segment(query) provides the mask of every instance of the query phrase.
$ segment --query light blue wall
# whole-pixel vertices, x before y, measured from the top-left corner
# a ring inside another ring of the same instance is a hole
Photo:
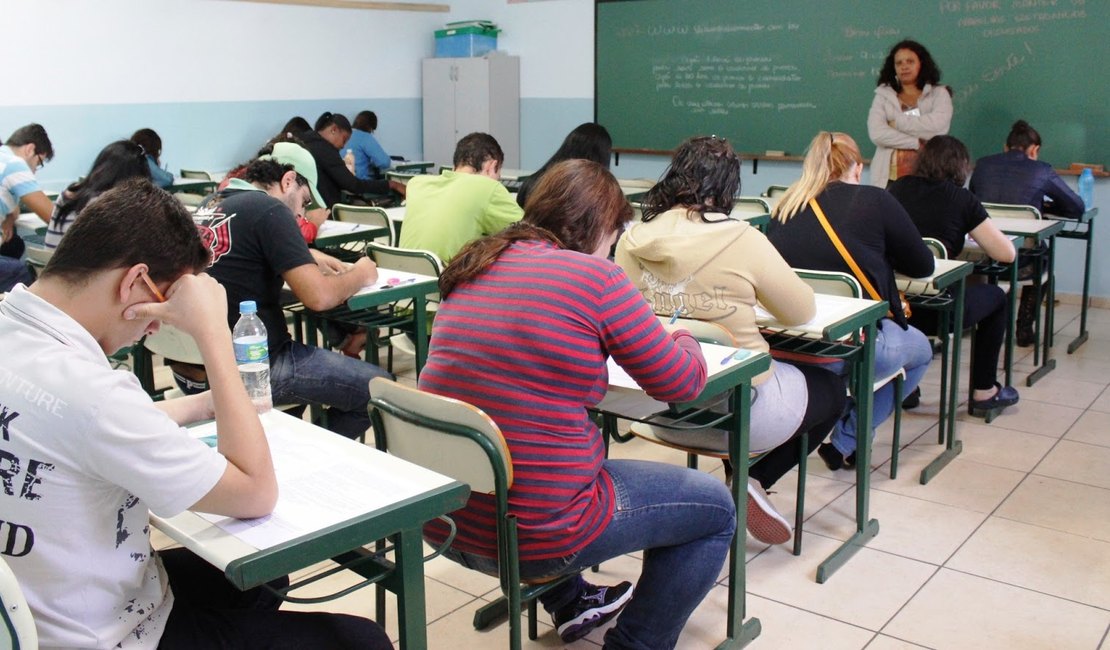
[[[46,106],[0,106],[0,137],[6,138],[16,127],[34,121],[44,124],[55,148],[56,157],[37,174],[45,189],[60,189],[86,172],[100,149],[113,140],[129,137],[134,130],[144,127],[154,128],[163,140],[162,163],[175,173],[182,167],[219,171],[228,169],[248,159],[294,115],[302,115],[312,124],[321,113],[328,110],[352,117],[361,110],[374,110],[379,119],[378,138],[390,154],[418,158],[421,152],[421,101],[414,99],[357,99],[166,103]]]

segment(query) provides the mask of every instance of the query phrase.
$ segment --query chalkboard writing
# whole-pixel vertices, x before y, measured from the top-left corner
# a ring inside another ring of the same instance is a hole
[[[951,133],[965,141],[976,157],[998,152],[1014,119],[1028,119],[1044,136],[1043,158],[1062,167],[1073,161],[1103,162],[1108,144],[1108,86],[1106,25],[1110,24],[1110,2],[1081,0],[866,0],[858,2],[802,3],[720,0],[597,0],[596,117],[613,135],[618,148],[670,150],[691,134],[714,134],[728,137],[743,152],[784,151],[798,156],[817,130],[830,129],[851,133],[868,157],[874,151],[867,134],[866,121],[879,71],[891,45],[909,37],[929,47],[953,93],[954,114]]]

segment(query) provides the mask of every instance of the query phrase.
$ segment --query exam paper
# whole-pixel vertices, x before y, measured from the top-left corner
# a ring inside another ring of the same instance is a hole
[[[374,283],[362,288],[353,295],[361,295],[378,291],[398,286],[438,279],[432,276],[390,269],[378,268],[378,276]]]
[[[726,368],[728,364],[722,362],[727,358],[732,357],[739,352],[748,352],[734,347],[705,343],[700,343],[703,355],[707,363],[707,374],[711,376]],[[607,367],[610,387],[626,388],[636,390],[642,390],[631,376],[610,357],[607,361]]]
[[[278,501],[272,514],[261,518],[246,520],[204,513],[197,513],[223,530],[259,549],[268,548],[362,515],[421,493],[423,488],[393,473],[386,474],[376,471],[372,464],[337,456],[329,445],[322,448],[307,442],[295,432],[280,426],[267,425],[267,434],[280,491]],[[215,422],[189,429],[199,439],[215,434]]]

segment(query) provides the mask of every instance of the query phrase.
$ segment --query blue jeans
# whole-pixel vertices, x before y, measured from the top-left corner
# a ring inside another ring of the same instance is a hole
[[[631,460],[605,460],[603,466],[614,484],[616,508],[610,523],[593,542],[574,555],[556,559],[521,562],[521,574],[525,579],[573,574],[621,555],[643,550],[642,572],[632,597],[613,628],[605,636],[605,648],[648,650],[673,648],[689,616],[712,587],[727,556],[736,527],[735,508],[730,492],[720,480],[698,471],[660,463]],[[579,575],[544,594],[540,599],[547,611],[554,611],[576,600],[585,582]],[[498,560],[449,550],[445,555],[466,566],[496,576]]]
[[[874,377],[879,378],[889,375],[901,367],[905,369],[904,394],[908,394],[916,388],[925,374],[933,355],[932,348],[926,336],[919,330],[911,326],[905,331],[895,322],[884,318],[879,324],[875,344],[875,364]],[[856,450],[857,411],[853,403],[846,415],[838,421],[832,432],[831,444],[846,457]],[[876,428],[892,415],[894,408],[894,387],[892,381],[874,393],[872,415],[872,439]],[[840,373],[846,374],[846,370],[841,363]]]
[[[293,403],[328,406],[327,429],[352,439],[364,434],[371,426],[368,412],[369,390],[368,383],[372,378],[382,376],[392,378],[392,374],[370,363],[327,350],[291,341],[281,353],[271,356],[270,382],[274,404]]]

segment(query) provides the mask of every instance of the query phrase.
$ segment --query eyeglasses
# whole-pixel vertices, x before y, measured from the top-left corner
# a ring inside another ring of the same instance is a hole
[[[45,154],[37,153],[35,154],[36,160],[33,171],[37,171],[41,169],[45,166],[46,158]]]
[[[140,270],[140,275],[156,299],[162,303],[166,302],[166,298],[158,288],[146,272],[147,271]]]

